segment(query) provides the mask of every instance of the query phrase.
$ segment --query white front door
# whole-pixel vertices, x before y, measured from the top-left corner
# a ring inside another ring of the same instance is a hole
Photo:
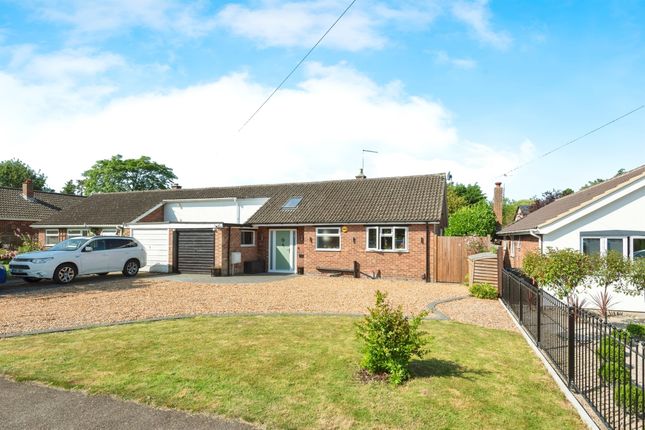
[[[296,230],[292,230],[270,230],[269,259],[269,272],[288,273],[296,273]]]

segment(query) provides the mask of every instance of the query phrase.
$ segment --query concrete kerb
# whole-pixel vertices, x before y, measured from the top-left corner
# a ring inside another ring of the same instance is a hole
[[[427,308],[432,314],[437,315],[433,318],[428,318],[426,319],[443,320],[450,320],[450,318],[442,312],[436,308],[438,305],[452,302],[462,300],[469,297],[468,295],[463,295],[465,296],[460,296],[434,301],[428,304]]]
[[[578,398],[573,394],[562,380],[551,364],[541,351],[535,344],[515,317],[509,310],[501,299],[498,299],[503,308],[504,308],[518,329],[537,357],[540,359],[552,378],[579,415],[582,420],[589,429],[594,430],[600,430],[600,428],[589,413],[584,407]]]

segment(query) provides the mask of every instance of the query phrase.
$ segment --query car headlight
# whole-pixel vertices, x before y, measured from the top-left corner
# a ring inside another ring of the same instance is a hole
[[[31,260],[32,263],[37,264],[42,264],[47,262],[53,260],[53,257],[49,257],[47,258],[36,258]]]

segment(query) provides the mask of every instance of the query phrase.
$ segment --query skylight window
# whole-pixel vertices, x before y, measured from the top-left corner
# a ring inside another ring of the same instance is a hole
[[[302,197],[298,196],[296,197],[292,197],[281,207],[284,209],[295,209],[300,203],[302,199]]]

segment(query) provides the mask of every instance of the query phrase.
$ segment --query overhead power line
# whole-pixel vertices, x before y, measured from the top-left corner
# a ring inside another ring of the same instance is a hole
[[[238,132],[240,132],[259,112],[268,102],[274,95],[286,82],[322,41],[351,8],[357,0],[352,0],[345,9],[333,23],[303,57],[288,74],[273,91],[239,129]]]
[[[596,128],[587,132],[586,133],[555,148],[535,158],[517,166],[503,174],[505,177],[514,172],[524,167],[557,151],[588,136],[618,121],[644,108],[645,108],[645,104],[638,107]]]

